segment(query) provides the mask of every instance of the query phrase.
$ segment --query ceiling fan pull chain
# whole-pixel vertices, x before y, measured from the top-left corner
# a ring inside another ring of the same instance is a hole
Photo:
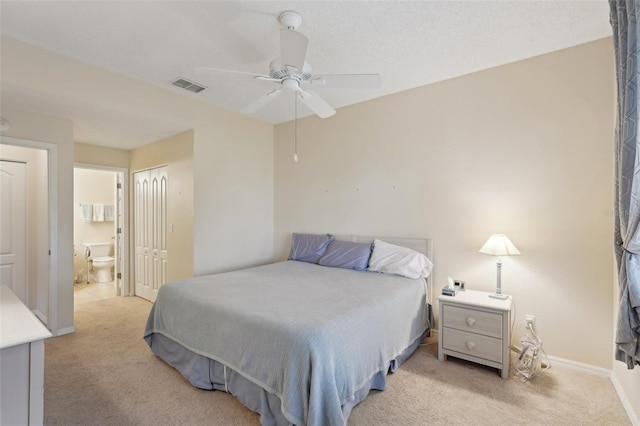
[[[296,92],[294,95],[294,153],[293,158],[296,163],[298,162],[297,147],[297,101],[298,95]]]

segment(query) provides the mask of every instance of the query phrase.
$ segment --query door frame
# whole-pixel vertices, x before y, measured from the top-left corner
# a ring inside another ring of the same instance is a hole
[[[129,185],[129,169],[127,168],[100,165],[85,163],[74,162],[74,169],[77,168],[114,172],[120,174],[123,192],[122,203],[123,218],[119,225],[121,229],[122,247],[122,253],[119,254],[120,262],[119,268],[122,272],[122,276],[121,281],[122,287],[118,289],[117,296],[133,296],[132,288],[129,277]],[[116,217],[119,209],[117,195],[115,202]],[[114,245],[117,250],[117,239]],[[117,276],[113,278],[117,283]]]
[[[0,144],[43,150],[47,152],[48,198],[48,245],[49,249],[48,276],[48,303],[47,328],[55,335],[59,333],[58,326],[58,255],[57,251],[58,243],[58,208],[57,191],[58,187],[57,146],[56,144],[6,136],[0,136]]]

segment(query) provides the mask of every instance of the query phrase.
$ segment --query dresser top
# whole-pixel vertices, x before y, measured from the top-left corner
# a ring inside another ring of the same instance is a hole
[[[10,347],[51,337],[51,333],[47,329],[40,321],[22,302],[6,284],[0,287],[0,349]]]
[[[501,310],[507,311],[511,309],[512,301],[510,297],[504,300],[488,297],[492,293],[467,289],[464,291],[458,291],[455,296],[440,295],[437,299],[444,303],[448,302],[462,305],[466,305]]]

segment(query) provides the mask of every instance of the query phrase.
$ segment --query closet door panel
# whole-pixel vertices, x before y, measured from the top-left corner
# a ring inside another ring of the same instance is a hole
[[[136,283],[136,294],[151,301],[155,301],[158,289],[167,281],[166,265],[168,257],[166,242],[167,222],[166,216],[167,208],[167,186],[168,180],[167,167],[162,167],[134,173],[135,191],[134,207],[135,213],[135,235],[136,241],[135,245],[136,257],[135,271]]]

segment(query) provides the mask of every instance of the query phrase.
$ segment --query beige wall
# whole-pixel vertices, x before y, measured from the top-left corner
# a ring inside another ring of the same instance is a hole
[[[276,126],[274,162],[275,253],[284,258],[291,232],[309,232],[433,238],[434,244],[434,281],[437,294],[449,276],[466,281],[470,289],[495,290],[496,259],[477,253],[491,233],[506,233],[524,255],[503,260],[503,290],[514,298],[517,309],[516,325],[519,332],[524,314],[534,314],[547,354],[607,368],[611,368],[611,263],[612,149],[613,56],[611,40],[607,39],[343,108],[330,119],[306,118],[298,122],[298,163],[293,163],[293,123]]]
[[[128,169],[130,160],[130,153],[129,151],[99,146],[80,143],[75,142],[74,145],[74,161],[81,164],[114,167]]]
[[[26,140],[28,145],[50,150],[49,155],[56,172],[49,177],[55,180],[57,187],[55,196],[50,199],[49,205],[53,212],[55,233],[56,240],[51,241],[52,259],[56,259],[53,265],[55,269],[55,282],[50,285],[56,291],[50,292],[46,296],[57,309],[48,312],[48,326],[54,334],[73,332],[73,252],[72,248],[73,224],[72,218],[73,186],[73,127],[71,121],[18,109],[6,104],[3,98],[0,104],[2,116],[10,122],[11,128],[1,135]],[[5,62],[3,58],[2,65],[2,74],[5,79]],[[40,237],[47,239],[46,233]]]
[[[195,223],[194,250],[194,271],[196,275],[219,272],[273,262],[273,232],[274,214],[273,191],[273,126],[258,122],[239,115],[230,113],[224,116],[203,117],[203,124],[195,132],[194,159],[194,219]]]
[[[167,217],[167,223],[171,225],[174,231],[168,231],[167,240],[168,261],[167,266],[167,277],[169,281],[185,278],[193,276],[193,131],[187,131],[131,151],[130,160],[131,173],[130,210],[131,235],[134,235],[134,196],[133,173],[139,171],[162,166],[167,166],[168,171],[167,198],[168,202]],[[130,254],[134,254],[135,250],[133,238],[130,240]],[[129,277],[134,277],[132,268]],[[131,257],[131,264],[133,269],[133,257]]]

